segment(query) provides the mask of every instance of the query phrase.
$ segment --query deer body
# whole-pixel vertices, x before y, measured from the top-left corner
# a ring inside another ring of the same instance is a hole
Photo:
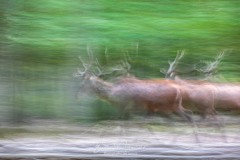
[[[136,106],[142,106],[145,108],[151,107],[152,106],[156,106],[154,110],[169,112],[176,111],[179,106],[178,104],[180,99],[180,94],[178,90],[172,86],[168,84],[160,83],[150,83],[146,80],[147,81],[141,80],[137,80],[139,81],[132,82],[118,83],[115,85],[111,95],[113,99],[116,99],[116,101],[121,101],[120,103],[130,102],[134,104]]]
[[[163,80],[164,81],[158,80],[143,80],[133,77],[129,76],[121,79],[114,83],[107,82],[100,78],[104,74],[102,73],[97,58],[94,62],[94,58],[90,51],[88,50],[90,58],[91,58],[90,63],[86,64],[80,56],[79,58],[84,68],[84,72],[79,70],[75,76],[82,79],[81,83],[81,87],[82,91],[89,91],[94,94],[123,109],[128,109],[130,106],[130,109],[147,111],[158,112],[172,113],[176,113],[186,120],[192,121],[191,115],[183,108],[182,103],[182,98],[181,89],[176,84],[169,81]],[[122,71],[125,67],[128,71],[130,68],[129,62],[123,62],[124,67],[118,68],[114,68],[114,71]],[[98,73],[94,72],[98,70]],[[95,64],[96,66],[92,66]],[[92,68],[95,67],[95,69]]]
[[[207,115],[215,115],[216,113],[216,109],[227,110],[240,110],[240,84],[214,83],[202,81],[175,80],[171,82],[178,84],[182,92],[183,102],[183,106],[187,106],[190,104],[194,105],[201,113],[204,119]]]
[[[182,105],[186,107],[189,106],[193,106],[198,109],[198,111],[202,114],[200,115],[204,118],[208,115],[215,115],[216,113],[214,106],[215,101],[215,87],[210,84],[205,82],[197,81],[190,81],[176,80],[158,79],[154,79],[152,80],[148,80],[143,83],[154,84],[169,86],[175,88],[177,93],[180,94],[182,101]],[[159,112],[160,110],[158,106],[159,105],[153,104],[151,105],[147,105],[148,112],[151,113]],[[162,98],[169,98],[173,99],[174,96],[165,94]],[[147,95],[153,97],[160,93],[156,93],[152,94]],[[134,79],[130,80],[134,82]],[[167,92],[162,92],[165,93]]]
[[[110,83],[103,80],[97,77],[92,75],[85,80],[87,81],[83,83],[84,90],[90,90],[92,93],[114,105],[117,106],[123,110],[130,110],[146,112],[146,111],[165,113],[175,113],[179,115],[186,120],[191,121],[191,117],[182,106],[182,98],[180,89],[174,84],[167,81],[142,80],[134,78],[125,78],[119,81],[114,83]]]
[[[216,114],[215,107],[215,87],[208,83],[198,82],[189,82],[180,80],[177,80],[172,82],[178,84],[182,94],[184,107],[185,106],[192,106],[192,105],[197,108],[203,118],[204,118],[208,115],[214,115]]]
[[[240,110],[240,86],[237,84],[230,84],[212,83],[204,81],[173,80],[161,79],[144,80],[140,80],[136,78],[126,78],[112,85],[113,87],[109,93],[111,93],[108,98],[110,101],[116,104],[121,104],[121,106],[128,106],[131,104],[133,108],[141,110],[146,110],[150,113],[163,112],[169,113],[173,112],[178,113],[185,110],[182,105],[186,107],[190,106],[194,106],[200,113],[203,118],[216,115],[216,109],[231,110]]]

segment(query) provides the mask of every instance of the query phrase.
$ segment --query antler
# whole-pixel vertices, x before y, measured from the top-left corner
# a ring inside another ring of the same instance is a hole
[[[98,66],[97,67],[97,73],[95,73],[95,75],[101,77],[99,76],[113,75],[117,73],[117,74],[121,73],[120,74],[128,75],[131,68],[131,66],[128,61],[125,55],[124,58],[125,59],[122,59],[120,64],[113,67],[110,67],[112,68],[107,71],[103,72],[102,72],[101,68],[102,68],[99,62],[97,61],[99,60],[96,61]]]
[[[176,71],[178,64],[180,60],[184,55],[184,51],[180,51],[182,52],[178,52],[176,57],[173,62],[169,62],[169,68],[168,70],[164,69],[160,69],[160,72],[164,74],[166,78],[175,79],[177,78],[175,77],[179,75],[178,74],[184,75],[188,74],[192,74],[192,73],[197,71],[199,75],[203,76],[206,78],[203,80],[209,80],[210,76],[211,77],[217,72],[218,66],[223,58],[225,54],[225,51],[220,52],[217,56],[214,61],[201,61],[197,64],[194,64],[192,68],[190,69],[188,68],[187,70],[183,71]]]
[[[128,77],[130,74],[131,65],[129,64],[128,60],[130,60],[131,59],[129,55],[128,54],[124,54],[124,57],[122,61],[122,67],[125,72],[125,73]]]
[[[81,71],[78,67],[78,69],[77,73],[75,73],[74,77],[79,77],[83,76],[89,71],[92,66],[93,62],[93,54],[89,47],[88,45],[87,48],[86,48],[90,62],[87,64],[86,62],[85,64],[81,56],[78,57],[81,63],[84,68],[84,71]]]
[[[89,60],[88,64],[87,62],[86,64],[81,56],[78,57],[80,61],[82,66],[83,66],[83,70],[79,69],[78,69],[77,73],[74,74],[74,77],[82,77],[86,75],[86,73],[99,77],[116,74],[116,73],[122,75],[127,75],[128,77],[131,67],[131,66],[128,61],[130,58],[128,54],[124,54],[120,64],[114,67],[112,67],[109,69],[102,71],[103,70],[102,67],[97,58],[94,57],[92,52],[88,46],[87,47],[87,51]],[[105,56],[106,60],[108,60],[107,47],[105,50]]]
[[[164,74],[165,74],[165,78],[175,79],[173,78],[176,76],[175,73],[176,68],[180,60],[184,55],[185,54],[183,50],[182,51],[178,51],[176,56],[173,62],[169,61],[168,64],[169,62],[169,68],[168,70],[162,69],[160,69],[160,72]]]
[[[207,77],[204,79],[210,79],[208,78],[214,75],[212,74],[215,74],[217,72],[218,66],[223,58],[225,54],[225,51],[223,51],[219,53],[215,59],[215,61],[211,62],[207,61],[203,62],[207,65],[205,66],[204,67],[199,69],[197,68],[195,69],[199,72],[203,74],[205,75],[203,76]]]

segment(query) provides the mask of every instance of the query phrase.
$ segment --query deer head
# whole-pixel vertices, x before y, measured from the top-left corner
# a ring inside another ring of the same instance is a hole
[[[123,75],[124,75],[128,74],[131,67],[127,60],[122,60],[120,64],[107,70],[103,71],[104,70],[102,66],[100,64],[97,58],[94,57],[91,50],[87,48],[88,57],[89,59],[87,63],[85,63],[82,57],[79,57],[82,67],[82,69],[78,69],[78,70],[74,75],[74,77],[76,77],[80,79],[80,85],[79,90],[82,92],[88,93],[88,92],[96,94],[101,97],[105,97],[106,98],[111,87],[112,87],[112,83],[108,82],[104,80],[104,77],[118,74]]]

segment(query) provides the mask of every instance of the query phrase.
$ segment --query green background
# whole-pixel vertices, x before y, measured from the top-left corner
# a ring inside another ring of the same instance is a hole
[[[195,64],[201,60],[212,61],[219,52],[223,51],[227,53],[219,67],[219,81],[239,82],[240,78],[240,0],[234,0],[120,0],[0,0],[0,79],[0,100],[0,117],[3,122],[27,122],[37,118],[50,119],[67,119],[72,120],[117,118],[118,113],[114,108],[106,103],[99,100],[95,97],[88,96],[77,100],[74,96],[78,82],[72,75],[80,64],[78,57],[80,55],[87,61],[86,45],[90,47],[94,54],[99,60],[101,65],[107,68],[113,67],[120,62],[124,54],[129,54],[131,67],[131,73],[141,78],[161,78],[165,76],[159,72],[159,68],[168,68],[168,60],[173,60],[178,50],[184,50],[186,54],[181,65]],[[107,59],[105,53],[107,49]]]

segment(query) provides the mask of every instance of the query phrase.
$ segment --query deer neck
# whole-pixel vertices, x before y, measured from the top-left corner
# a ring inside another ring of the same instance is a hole
[[[91,77],[90,79],[92,87],[92,89],[96,95],[100,97],[100,98],[107,99],[105,100],[109,99],[109,95],[112,89],[112,84],[101,79],[96,77]]]

